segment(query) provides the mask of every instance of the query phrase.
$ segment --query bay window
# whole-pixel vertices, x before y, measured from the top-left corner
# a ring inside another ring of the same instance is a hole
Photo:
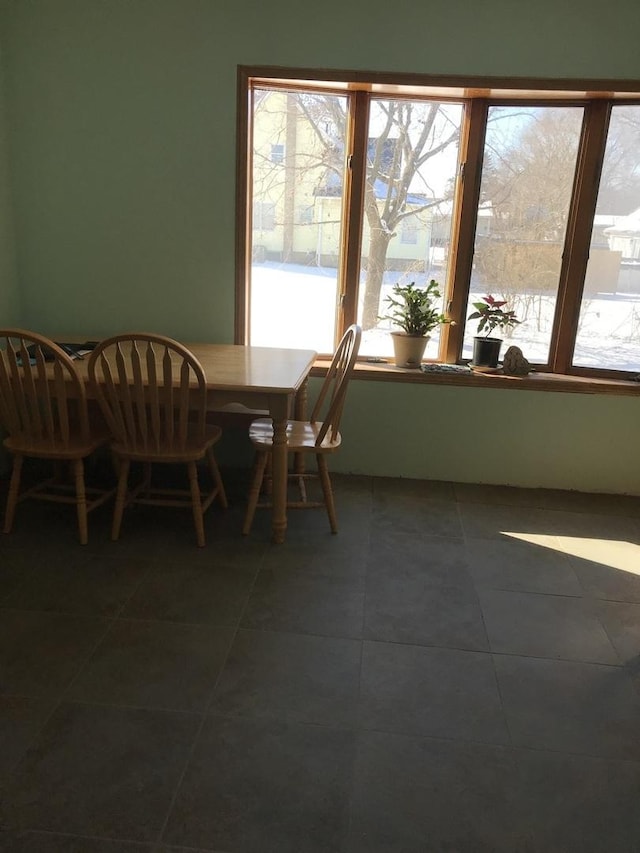
[[[445,312],[454,320],[431,336],[425,357],[432,361],[463,364],[470,359],[475,323],[466,321],[474,301],[486,294],[506,300],[521,321],[506,344],[517,344],[537,370],[555,374],[629,379],[640,371],[640,84],[527,84],[527,88],[504,81],[437,80],[384,75],[301,73],[239,68],[237,307],[236,340],[254,345],[311,347],[327,355],[350,322],[363,325],[362,360],[393,363],[388,321],[380,319],[393,284],[439,282]]]

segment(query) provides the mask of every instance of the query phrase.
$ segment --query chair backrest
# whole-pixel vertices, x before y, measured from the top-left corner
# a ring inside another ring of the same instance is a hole
[[[35,332],[14,328],[0,329],[0,422],[9,435],[31,439],[40,446],[47,445],[53,450],[66,447],[72,437],[88,441],[89,433],[88,415],[84,382],[77,372],[72,358],[53,341]]]
[[[91,353],[88,370],[94,393],[114,439],[129,451],[156,453],[170,449],[179,450],[184,448],[190,431],[200,437],[204,435],[206,416],[206,385],[204,371],[199,361],[184,345],[168,337],[146,333],[126,333],[103,340]]]
[[[336,349],[326,376],[313,408],[310,418],[311,423],[322,421],[323,425],[316,440],[316,446],[320,446],[328,435],[331,442],[337,434],[344,405],[348,383],[354,369],[361,341],[362,331],[360,326],[352,324],[345,332]]]

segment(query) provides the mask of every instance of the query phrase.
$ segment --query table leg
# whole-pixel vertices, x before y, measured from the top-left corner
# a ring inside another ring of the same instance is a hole
[[[286,428],[288,419],[288,400],[273,397],[270,402],[270,412],[273,424],[272,471],[272,537],[274,542],[280,544],[284,542],[287,524],[286,504],[287,500],[287,475],[288,469]]]
[[[302,421],[307,419],[307,402],[308,382],[306,379],[295,398],[294,409],[294,416],[295,420]],[[294,456],[294,472],[300,476],[304,474],[305,466],[304,454],[299,453]]]

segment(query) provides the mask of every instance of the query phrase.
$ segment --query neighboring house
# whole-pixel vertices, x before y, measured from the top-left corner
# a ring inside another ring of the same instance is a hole
[[[615,218],[615,224],[605,228],[603,232],[607,239],[610,250],[620,252],[623,261],[640,261],[640,208],[625,216]]]
[[[332,139],[328,132],[321,141],[317,131],[299,108],[294,95],[278,92],[263,92],[254,106],[253,139],[253,161],[252,252],[254,261],[274,260],[335,266],[339,256],[342,222],[342,192],[344,164],[344,142],[339,138]],[[432,245],[432,226],[435,208],[424,207],[437,201],[414,192],[407,197],[406,215],[396,228],[387,252],[387,262],[398,269],[429,262]],[[379,178],[373,188],[381,210],[387,194],[387,184]],[[369,226],[365,219],[362,245],[365,264],[370,240]],[[326,163],[326,145],[334,151],[335,165]]]

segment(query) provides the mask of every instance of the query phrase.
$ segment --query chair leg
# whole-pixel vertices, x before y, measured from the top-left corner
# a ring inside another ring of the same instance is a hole
[[[76,500],[77,516],[79,529],[80,543],[85,546],[88,542],[87,506],[84,476],[84,465],[82,459],[76,459],[73,463],[73,467],[75,483]]]
[[[228,509],[228,502],[224,486],[213,450],[213,448],[208,448],[207,453],[207,458],[212,477],[217,489],[217,496],[220,503],[224,509]]]
[[[253,477],[249,492],[247,508],[242,530],[242,535],[248,535],[250,531],[258,502],[265,470],[270,454],[264,451],[259,451],[256,455]]]
[[[120,460],[119,467],[118,482],[112,526],[112,541],[117,541],[119,537],[122,519],[127,493],[127,489],[130,464],[129,460]]]
[[[260,489],[269,498],[272,494],[273,479],[272,472],[272,457],[271,453],[268,453],[261,486]]]
[[[10,533],[13,525],[15,510],[19,495],[23,457],[20,455],[15,455],[13,460],[12,473],[8,492],[5,512],[4,529],[5,534]]]
[[[205,539],[200,487],[199,487],[196,463],[194,461],[187,463],[192,505],[193,516],[196,530],[197,542],[199,547],[205,547]]]
[[[331,530],[334,534],[338,532],[337,525],[337,519],[331,483],[326,458],[323,454],[316,454],[316,458],[318,470]]]

